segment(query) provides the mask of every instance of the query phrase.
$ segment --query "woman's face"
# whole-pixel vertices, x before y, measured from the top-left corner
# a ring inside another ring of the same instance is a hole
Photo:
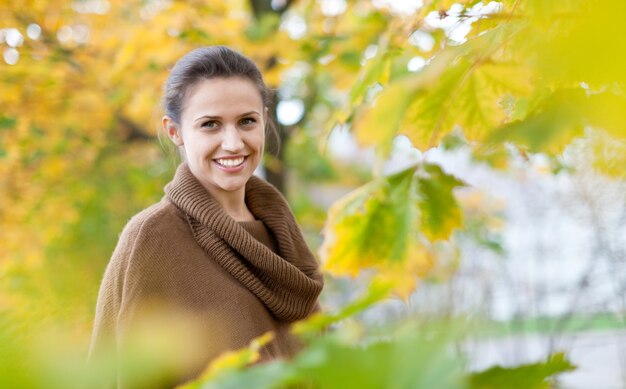
[[[246,78],[231,77],[229,78],[216,78],[201,80],[189,90],[183,106],[179,128],[175,127],[172,121],[165,116],[163,124],[174,143],[184,148],[188,164],[192,173],[214,197],[235,196],[245,191],[245,185],[257,167],[262,157],[264,145],[264,131],[267,115],[260,93],[254,83]]]

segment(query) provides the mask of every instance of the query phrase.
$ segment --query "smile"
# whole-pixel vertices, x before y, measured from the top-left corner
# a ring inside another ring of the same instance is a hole
[[[239,166],[242,165],[245,160],[245,157],[239,157],[237,158],[225,158],[215,159],[214,161],[219,165],[228,168],[234,168]]]

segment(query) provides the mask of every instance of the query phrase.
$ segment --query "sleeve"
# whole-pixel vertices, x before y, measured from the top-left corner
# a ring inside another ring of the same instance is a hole
[[[104,272],[97,299],[93,329],[88,356],[88,363],[95,367],[103,376],[104,388],[115,387],[119,368],[118,361],[121,338],[120,328],[123,319],[130,315],[134,306],[141,298],[141,288],[129,281],[129,273],[131,273],[137,258],[136,247],[139,243],[142,224],[132,220],[122,232],[111,258]]]
[[[160,215],[148,211],[132,219],[121,233],[118,243],[106,268],[101,284],[96,305],[93,329],[88,358],[88,362],[103,374],[101,387],[116,387],[120,388],[137,387],[173,387],[168,371],[161,372],[155,370],[159,365],[162,355],[156,356],[150,354],[163,341],[170,341],[169,337],[154,332],[176,319],[174,308],[168,305],[167,264],[175,254],[164,237]],[[152,381],[147,385],[141,383],[146,376]]]

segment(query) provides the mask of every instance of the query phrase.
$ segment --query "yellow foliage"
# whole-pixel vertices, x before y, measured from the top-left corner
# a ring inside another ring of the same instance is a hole
[[[593,149],[593,167],[603,174],[620,179],[626,179],[626,169],[623,168],[626,166],[626,140],[614,140],[605,135],[599,135],[592,141]]]
[[[462,226],[462,216],[453,194],[454,188],[463,184],[459,180],[445,173],[435,165],[425,164],[412,167],[390,176],[380,178],[350,193],[338,201],[330,208],[325,229],[325,240],[319,251],[324,270],[331,274],[356,276],[361,270],[369,268],[376,269],[381,279],[393,283],[394,291],[405,298],[414,290],[417,280],[425,277],[436,260],[430,252],[428,240],[433,241],[449,239],[454,229]]]
[[[200,382],[208,381],[216,377],[223,372],[235,369],[240,369],[258,361],[260,357],[259,352],[263,346],[271,342],[274,336],[270,331],[252,340],[248,347],[243,348],[239,350],[226,352],[221,355],[214,360],[195,381]],[[190,388],[195,388],[194,382],[176,387],[181,389]]]
[[[378,275],[383,282],[388,282],[392,287],[393,292],[406,301],[417,286],[420,280],[424,279],[429,273],[435,264],[435,258],[427,247],[416,242],[412,242],[404,263],[391,263],[388,268],[383,271]]]

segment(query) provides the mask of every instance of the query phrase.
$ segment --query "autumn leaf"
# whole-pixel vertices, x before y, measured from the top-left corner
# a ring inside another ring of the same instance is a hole
[[[381,267],[394,262],[403,262],[408,253],[410,240],[414,239],[417,207],[414,197],[414,168],[410,168],[391,176],[381,178],[351,193],[336,203],[330,208],[325,229],[326,238],[320,252],[326,270],[336,274],[348,274],[355,275],[364,267]]]
[[[351,107],[357,106],[359,104],[364,100],[367,90],[377,83],[381,85],[387,84],[389,77],[389,69],[391,57],[390,53],[385,55],[379,55],[368,61],[362,69],[360,77],[354,85],[350,92],[350,99]]]
[[[458,125],[468,140],[482,142],[492,129],[508,121],[507,108],[503,101],[510,96],[521,97],[530,93],[529,84],[533,74],[519,63],[502,59],[498,49],[502,45],[503,35],[515,33],[508,29],[500,28],[487,35],[481,36],[473,43],[475,51],[459,51],[458,57],[451,61],[435,82],[424,93],[416,95],[408,108],[399,132],[408,136],[416,147],[423,150],[439,145],[442,138],[450,133]]]
[[[452,231],[462,225],[461,211],[453,193],[454,188],[462,185],[461,181],[443,172],[437,165],[424,164],[409,168],[390,176],[381,178],[349,194],[330,208],[325,231],[326,237],[320,251],[324,269],[332,274],[355,276],[361,269],[372,268],[379,270],[380,279],[392,283],[394,292],[405,298],[415,289],[417,280],[426,276],[436,259],[422,236],[432,241],[449,238]]]
[[[537,104],[534,110],[529,111],[525,118],[508,124],[492,131],[487,140],[489,144],[499,144],[503,142],[509,142],[522,147],[531,152],[546,152],[552,154],[558,154],[577,137],[582,137],[585,125],[605,129],[617,139],[626,137],[626,127],[621,117],[626,107],[626,99],[622,96],[607,92],[603,93],[589,93],[582,88],[557,90]]]
[[[616,140],[626,140],[626,120],[624,120],[624,114],[626,111],[626,97],[621,93],[614,93],[610,91],[600,93],[592,91],[587,95],[585,100],[578,107],[585,116],[586,123],[596,128],[603,129]]]
[[[532,73],[523,67],[523,62],[514,62],[509,59],[504,59],[500,49],[507,34],[514,34],[519,30],[505,27],[495,29],[475,39],[470,46],[450,47],[434,55],[424,69],[416,74],[396,78],[378,95],[373,103],[356,116],[353,124],[356,137],[361,144],[381,146],[383,156],[388,150],[388,146],[395,135],[402,134],[407,135],[416,147],[422,150],[434,147],[457,126],[461,127],[467,139],[471,141],[483,141],[490,131],[508,121],[507,107],[503,101],[510,96],[521,97],[529,94]]]
[[[626,169],[623,167],[626,166],[626,140],[612,138],[606,134],[600,131],[594,131],[584,145],[591,150],[584,150],[585,155],[592,155],[592,164],[596,171],[602,174],[619,179],[626,179]]]
[[[417,190],[419,198],[419,204],[421,219],[421,231],[430,241],[441,240],[448,240],[453,230],[462,227],[462,212],[453,192],[456,187],[464,186],[463,182],[453,176],[446,173],[437,165],[430,164],[424,164],[423,169],[425,174],[418,179],[418,183]]]
[[[353,123],[353,131],[358,142],[363,145],[377,145],[382,155],[387,155],[390,150],[391,142],[395,136],[402,132],[407,133],[411,139],[410,134],[405,131],[400,131],[407,109],[424,95],[440,81],[440,76],[444,73],[449,61],[457,55],[457,50],[449,50],[439,54],[434,61],[421,72],[399,77],[394,80],[379,93],[371,104],[365,107],[357,114]],[[420,148],[423,144],[412,138],[416,147]]]
[[[626,2],[619,0],[592,0],[588,1],[572,0],[549,2],[534,0],[520,3],[520,11],[527,15],[529,30],[521,37],[536,36],[542,38],[519,41],[513,50],[521,52],[526,49],[544,82],[568,84],[586,82],[593,86],[605,85],[617,82],[626,83],[626,52],[623,48],[623,37],[626,33],[626,26],[622,21],[626,8]]]
[[[241,349],[234,351],[228,351],[224,353],[211,362],[208,367],[204,370],[198,378],[188,383],[177,387],[181,389],[198,389],[204,387],[203,382],[218,378],[222,374],[235,370],[239,370],[259,360],[260,356],[259,352],[262,347],[271,342],[274,336],[272,332],[267,332],[251,341],[250,345]]]
[[[420,79],[415,77],[411,77],[401,82],[396,81],[383,90],[377,97],[372,105],[364,109],[357,115],[353,124],[353,130],[357,141],[363,145],[377,145],[382,155],[388,155],[392,139],[398,134],[398,129],[406,110],[410,103],[421,90],[419,89]]]
[[[383,300],[389,295],[389,292],[393,286],[393,283],[387,282],[380,280],[376,280],[369,284],[367,291],[361,296],[343,307],[337,313],[327,312],[320,312],[313,315],[307,319],[294,324],[292,332],[301,336],[316,336],[320,331],[325,329],[331,325],[353,316],[358,313],[368,308],[374,304]]]

